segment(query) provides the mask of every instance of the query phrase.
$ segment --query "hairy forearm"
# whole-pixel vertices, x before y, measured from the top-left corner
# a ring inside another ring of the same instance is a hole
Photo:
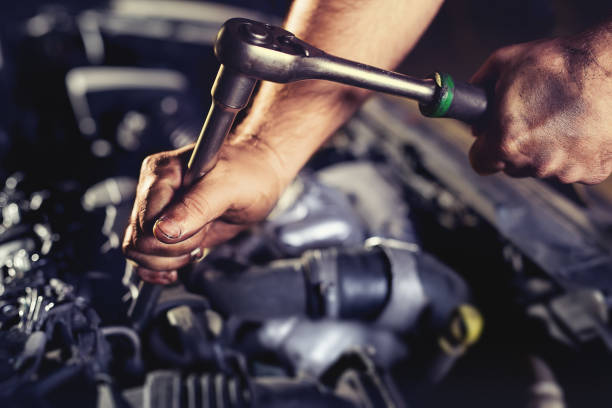
[[[296,0],[285,23],[286,28],[305,41],[334,55],[387,69],[394,68],[414,45],[437,11],[443,0],[333,0]],[[233,141],[247,141],[264,146],[272,151],[285,182],[289,182],[323,141],[353,114],[367,96],[367,91],[328,82],[308,80],[290,84],[263,83],[244,122],[235,133]]]
[[[559,42],[561,49],[561,55],[564,56],[568,71],[576,76],[575,80],[582,81],[581,76],[594,74],[598,71],[606,76],[608,80],[612,80],[612,18],[607,21],[583,32],[566,38],[561,38]]]

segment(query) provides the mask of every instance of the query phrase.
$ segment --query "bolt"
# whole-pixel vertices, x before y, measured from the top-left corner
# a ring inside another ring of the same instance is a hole
[[[268,31],[263,27],[259,25],[247,24],[249,25],[244,25],[244,31],[251,41],[258,43],[265,43],[269,36]]]
[[[290,44],[295,37],[292,35],[283,35],[278,38],[278,40],[281,44],[288,45]]]

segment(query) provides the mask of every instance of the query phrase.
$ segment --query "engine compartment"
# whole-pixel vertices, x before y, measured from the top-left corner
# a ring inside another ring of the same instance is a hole
[[[594,226],[588,212],[570,190],[534,181],[475,176],[459,143],[455,142],[459,128],[431,123],[417,117],[413,107],[393,98],[374,97],[311,160],[266,221],[214,250],[204,261],[181,272],[181,281],[166,288],[147,311],[129,310],[139,291],[139,282],[121,253],[120,242],[131,209],[140,163],[146,155],[192,143],[199,131],[217,65],[212,52],[213,35],[225,19],[237,15],[273,22],[275,18],[252,11],[205,3],[145,9],[118,2],[100,8],[47,6],[4,25],[1,32],[0,101],[4,113],[0,118],[0,173],[5,183],[0,195],[0,403],[4,406],[192,407],[258,406],[403,407],[438,406],[531,406],[557,400],[572,406],[606,406],[612,344],[609,319],[612,262],[608,237]]]

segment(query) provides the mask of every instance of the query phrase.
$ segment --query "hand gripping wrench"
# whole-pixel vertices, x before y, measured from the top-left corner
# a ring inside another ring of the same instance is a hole
[[[282,28],[242,18],[235,18],[227,21],[221,28],[217,36],[214,51],[221,65],[211,91],[212,104],[188,164],[184,185],[188,186],[202,177],[215,166],[218,152],[231,128],[237,113],[246,107],[258,80],[286,83],[310,79],[326,80],[418,100],[421,113],[431,117],[451,117],[470,123],[476,122],[485,114],[487,107],[487,96],[483,88],[463,83],[456,83],[449,74],[435,72],[430,78],[419,79],[333,56],[301,40]],[[144,283],[129,312],[136,328],[143,328],[161,292],[161,286]]]

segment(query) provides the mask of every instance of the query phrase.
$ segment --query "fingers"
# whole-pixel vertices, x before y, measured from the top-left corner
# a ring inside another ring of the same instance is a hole
[[[607,176],[608,172],[592,174],[585,178],[581,166],[577,166],[572,158],[570,158],[560,149],[551,149],[536,143],[525,144],[519,149],[518,142],[511,143],[507,141],[497,142],[486,133],[477,138],[469,152],[470,161],[475,171],[481,175],[489,175],[501,171],[512,177],[519,178],[527,177],[546,178],[553,178],[562,183],[588,182],[598,182],[603,179],[599,175]]]
[[[127,227],[123,245],[123,251],[126,257],[137,264],[139,266],[151,271],[166,271],[182,268],[201,256],[203,252],[203,248],[202,242],[209,228],[204,228],[198,233],[186,240],[175,244],[166,244],[159,241],[151,234],[147,234],[142,231],[132,223]]]
[[[176,193],[180,188],[181,184],[183,168],[190,150],[185,148],[169,152],[165,152],[147,157],[143,162],[135,200],[133,217],[137,219],[139,226],[143,231],[150,230],[153,224],[163,209],[169,205]]]
[[[178,269],[190,263],[192,259],[188,253],[177,257],[167,257],[145,254],[136,251],[128,253],[129,259],[136,263],[139,267],[143,267],[149,270],[158,271],[166,271]]]
[[[566,86],[576,75],[566,64],[565,40],[551,39],[511,46],[495,52],[483,65],[473,77],[471,82],[484,86],[492,93],[486,118],[472,129],[477,138],[471,147],[469,155],[472,166],[480,174],[490,174],[500,171],[514,177],[552,178],[564,183],[580,182],[591,184],[600,182],[612,172],[612,143],[609,136],[611,127],[600,118],[608,117],[611,110],[609,105],[599,105],[593,95],[600,94],[605,85],[600,81],[586,79],[577,86]],[[560,84],[556,93],[555,80]]]
[[[137,272],[142,279],[147,282],[155,284],[159,284],[163,285],[170,284],[176,281],[178,276],[176,271],[155,271],[147,269],[142,267],[138,267]]]
[[[143,278],[150,281],[168,281],[173,277],[166,272],[176,270],[202,257],[204,252],[202,243],[208,231],[207,224],[225,212],[230,203],[234,188],[230,184],[221,182],[221,177],[209,177],[200,181],[184,192],[181,189],[183,171],[189,150],[184,149],[150,156],[143,163],[133,212],[124,238],[123,249],[126,257],[136,263]],[[236,233],[232,233],[211,241],[217,243]]]
[[[222,175],[212,173],[195,184],[166,208],[156,222],[153,228],[153,234],[160,242],[168,244],[175,244],[195,235],[207,224],[219,217],[229,208],[236,193],[236,186],[224,181]]]
[[[178,274],[176,270],[160,270],[150,269],[141,265],[137,265],[136,270],[139,275],[143,280],[151,283],[164,285],[174,283],[178,278]],[[188,255],[191,263],[196,263],[201,261],[209,254],[210,250],[206,248],[202,248],[198,247],[190,252]]]
[[[481,175],[489,175],[501,171],[519,177],[529,173],[529,162],[519,150],[518,139],[510,130],[511,116],[502,114],[508,107],[507,102],[503,100],[504,91],[500,89],[500,79],[513,58],[522,51],[520,47],[510,46],[499,50],[489,57],[472,78],[470,82],[486,87],[491,95],[491,105],[487,117],[472,128],[473,133],[476,138],[469,152],[470,163],[475,171]]]
[[[473,144],[469,152],[469,160],[474,170],[481,175],[489,175],[504,170],[505,166],[505,163],[497,153],[497,147],[491,143],[487,137],[483,135],[477,138]]]
[[[499,110],[500,100],[504,93],[498,88],[503,87],[503,81],[499,80],[503,77],[504,72],[511,64],[512,59],[521,52],[521,48],[516,46],[511,46],[498,50],[490,56],[472,77],[469,82],[484,88],[487,94],[489,105],[485,117],[473,125],[472,130],[475,136],[482,134],[485,130],[494,126],[498,127],[496,130],[499,131],[499,118],[497,116]]]
[[[136,263],[139,268],[139,272],[145,280],[151,281],[170,282],[177,273],[168,273],[186,265],[192,261],[191,253],[197,248],[201,254],[200,245],[206,230],[201,228],[201,232],[172,245],[159,241],[153,233],[153,227],[161,212],[168,207],[175,198],[181,187],[183,170],[189,151],[189,147],[171,152],[166,152],[151,156],[144,160],[141,170],[140,178],[133,210],[130,221],[124,237],[123,249],[126,257]],[[166,226],[166,233],[171,236],[181,236],[181,233],[174,233]]]
[[[162,161],[154,159],[145,160],[139,186],[139,195],[130,224],[126,230],[123,247],[126,257],[144,269],[143,275],[152,280],[150,273],[176,270],[202,257],[205,248],[210,244],[217,244],[235,235],[242,227],[219,228],[221,236],[214,236],[208,239],[208,244],[202,245],[209,231],[209,222],[225,212],[230,203],[230,198],[233,194],[229,184],[219,182],[220,178],[211,178],[202,180],[185,192],[178,192],[180,188],[180,177],[176,177],[182,162],[174,155]],[[208,202],[214,202],[216,206],[211,206]],[[177,199],[177,194],[184,194]],[[152,219],[156,221],[151,225]],[[162,215],[156,217],[162,211]]]
[[[158,249],[160,243],[153,237],[147,237],[135,240],[131,239],[126,239],[124,246],[124,252],[127,258],[133,261],[139,265],[155,271],[161,271],[181,268],[196,260],[202,256],[204,248],[208,248],[207,244],[202,244],[204,234],[196,236],[186,245],[180,242],[180,248],[173,248],[173,245],[160,244],[165,245],[165,252]],[[146,252],[139,249],[144,241],[148,241],[152,243],[146,250]]]
[[[189,187],[183,185],[183,177],[190,148],[153,155],[143,163],[133,212],[124,238],[123,249],[127,258],[135,262],[142,270],[141,276],[151,281],[169,279],[164,273],[178,269],[203,257],[206,249],[215,246],[232,237],[252,223],[261,219],[269,212],[281,189],[276,167],[267,164],[268,156],[248,144],[225,145],[222,157],[212,171]]]
[[[191,237],[183,241],[172,244],[167,244],[159,241],[152,233],[147,235],[138,231],[129,226],[126,232],[126,238],[124,242],[124,251],[128,257],[133,252],[169,257],[175,257],[190,253],[194,249],[200,247],[202,242],[208,231],[208,228],[203,228]]]
[[[513,141],[506,140],[498,142],[488,134],[483,134],[476,139],[471,148],[469,154],[470,161],[472,166],[477,173],[481,175],[489,175],[501,171],[514,178],[533,177],[544,178],[552,176],[558,168],[559,160],[561,156],[550,154],[540,154],[542,147],[535,145],[523,146],[519,149],[519,144],[516,139],[508,138]]]

